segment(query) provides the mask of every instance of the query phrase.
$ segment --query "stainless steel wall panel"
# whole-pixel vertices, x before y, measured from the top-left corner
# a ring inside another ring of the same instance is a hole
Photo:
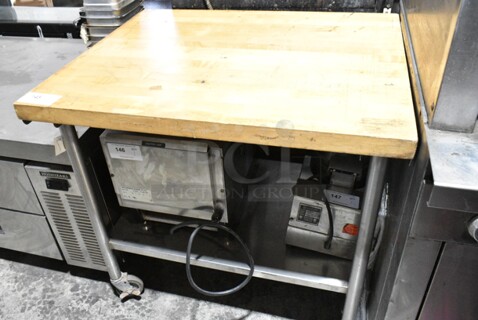
[[[429,161],[425,140],[419,147],[416,158],[412,162],[400,161],[392,161],[388,176],[390,196],[388,211],[381,248],[378,255],[373,272],[370,290],[370,294],[368,307],[370,320],[383,320],[388,312],[389,302],[398,275],[400,263],[405,249],[416,203],[420,192],[420,186],[425,176]]]
[[[478,313],[478,279],[477,275],[478,261],[478,246],[461,245],[452,243],[446,244],[422,309],[418,320],[440,319],[455,320],[476,320]]]
[[[431,110],[430,97],[438,101],[437,107],[441,108],[440,102],[441,78],[446,71],[448,59],[444,59],[452,49],[452,38],[457,31],[453,26],[458,18],[458,12],[463,13],[465,1],[447,0],[402,0],[401,20],[412,83],[415,103],[417,109],[420,143],[416,158],[408,166],[396,167],[391,177],[397,176],[396,180],[392,179],[390,187],[391,202],[382,246],[373,275],[372,287],[369,302],[369,319],[381,320],[386,319],[416,319],[421,312],[426,294],[430,295],[435,287],[427,288],[434,274],[439,274],[436,270],[437,263],[445,256],[440,252],[446,240],[446,247],[457,246],[453,241],[463,241],[467,231],[467,218],[474,215],[470,213],[430,208],[431,201],[436,205],[437,199],[430,201],[430,193],[438,175],[430,159],[434,147],[428,126],[435,110]],[[422,312],[422,319],[467,319],[473,312],[476,319],[476,306],[469,306],[468,298],[477,296],[464,284],[462,288],[472,293],[465,298],[462,295],[461,311],[459,300],[452,297],[451,309],[447,308],[446,294],[440,297],[441,301],[437,304],[430,303],[426,314]],[[452,286],[453,278],[462,278],[459,272],[449,270],[442,275],[448,275],[446,286]],[[461,107],[454,105],[443,106],[456,115],[465,115]],[[467,265],[468,271],[466,277],[474,273],[476,279],[476,261]],[[442,161],[448,165],[445,169],[453,170],[457,166],[447,158]],[[463,154],[452,151],[449,156],[463,158]],[[433,88],[434,77],[439,77],[439,87]],[[448,294],[453,295],[455,290],[460,290],[453,286]],[[460,259],[455,257],[454,264],[461,264]],[[443,68],[439,70],[435,69],[441,63]],[[473,69],[477,59],[471,62]],[[426,90],[428,100],[423,98]],[[429,93],[434,89],[436,96]],[[468,241],[472,241],[468,235]]]
[[[426,291],[429,280],[433,273],[434,267],[439,256],[441,244],[440,242],[422,240],[408,239],[405,246],[400,263],[394,285],[388,304],[387,313],[384,320],[415,320],[419,313],[421,304]]]
[[[425,120],[421,121],[425,114],[422,97],[418,89],[420,88],[419,78],[414,76],[419,72],[411,64],[410,69],[412,76],[414,99],[418,120],[418,129],[420,141],[415,158],[411,161],[391,161],[389,173],[389,180],[390,201],[381,248],[378,254],[372,276],[368,307],[369,319],[383,320],[386,316],[390,298],[398,275],[400,262],[407,243],[409,233],[422,182],[425,178],[429,169],[429,153],[425,131]],[[403,33],[408,61],[412,62],[414,58],[409,49],[409,42],[406,25],[402,24]],[[406,21],[402,11],[402,23]]]

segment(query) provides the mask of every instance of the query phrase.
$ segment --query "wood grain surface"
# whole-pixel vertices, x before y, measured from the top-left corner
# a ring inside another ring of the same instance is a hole
[[[31,91],[61,97],[47,106],[22,98],[14,104],[20,119],[139,132],[348,153],[400,158],[413,158],[416,149],[417,135],[414,112],[399,17],[393,14],[351,13],[176,10],[145,10]]]

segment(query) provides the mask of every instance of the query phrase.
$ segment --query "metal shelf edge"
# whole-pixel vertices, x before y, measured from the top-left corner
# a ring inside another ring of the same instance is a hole
[[[319,289],[341,293],[346,293],[348,288],[348,282],[343,280],[296,272],[256,265],[255,268],[254,277],[287,283]],[[186,253],[184,252],[153,246],[126,241],[115,239],[110,239],[109,242],[112,249],[124,252],[136,254],[181,263],[185,263],[186,257]],[[249,269],[247,265],[234,261],[205,256],[202,256],[191,259],[191,264],[197,266],[238,274],[247,275]]]

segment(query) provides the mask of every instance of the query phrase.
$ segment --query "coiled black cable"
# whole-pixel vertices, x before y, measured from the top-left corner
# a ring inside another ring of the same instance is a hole
[[[172,234],[179,229],[188,226],[197,225],[197,226],[192,233],[188,241],[186,256],[186,273],[188,281],[193,289],[202,294],[208,296],[216,297],[228,295],[238,292],[248,284],[252,278],[254,273],[254,261],[252,255],[251,255],[247,246],[236,232],[224,225],[216,222],[208,221],[198,221],[186,221],[171,228],[170,233]],[[203,289],[196,284],[192,276],[191,269],[191,253],[194,240],[197,234],[205,227],[208,227],[220,229],[232,235],[239,243],[243,249],[247,257],[250,270],[247,276],[240,284],[233,288],[221,291],[211,291]]]

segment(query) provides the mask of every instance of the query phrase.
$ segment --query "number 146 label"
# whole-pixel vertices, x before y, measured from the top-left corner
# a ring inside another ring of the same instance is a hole
[[[125,159],[129,160],[142,161],[143,159],[142,154],[140,148],[140,146],[123,144],[108,143],[107,145],[109,153],[111,157],[111,158],[120,159]]]

